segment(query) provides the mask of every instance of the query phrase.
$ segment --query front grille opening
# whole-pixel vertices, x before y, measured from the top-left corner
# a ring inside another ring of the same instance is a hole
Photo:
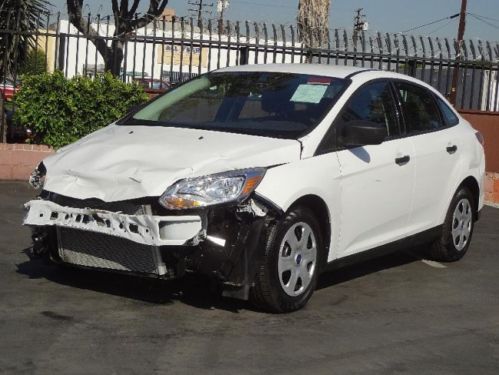
[[[158,274],[158,266],[151,246],[139,244],[129,240],[104,234],[93,232],[67,228],[58,228],[59,256],[64,262],[76,265],[94,268],[136,272],[139,273]]]

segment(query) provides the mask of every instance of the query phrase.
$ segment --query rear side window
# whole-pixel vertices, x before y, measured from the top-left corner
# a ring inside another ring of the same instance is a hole
[[[439,110],[431,93],[424,88],[404,82],[395,82],[395,85],[399,94],[404,116],[407,132],[411,134],[437,130],[444,126]]]
[[[341,114],[341,122],[342,126],[347,126],[350,121],[362,120],[372,122],[377,124],[381,127],[386,127],[389,136],[395,136],[399,135],[399,130],[395,104],[390,86],[387,81],[377,81],[361,87],[358,91],[354,93]]]
[[[446,126],[451,126],[455,125],[459,123],[459,119],[454,112],[449,106],[449,105],[442,100],[442,99],[437,97],[436,100],[441,112]]]

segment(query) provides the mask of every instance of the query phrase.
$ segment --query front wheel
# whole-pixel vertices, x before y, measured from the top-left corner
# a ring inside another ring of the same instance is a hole
[[[463,257],[469,248],[474,228],[474,200],[472,195],[467,187],[461,187],[454,196],[452,200],[444,223],[441,237],[432,244],[430,256],[435,260],[447,262],[457,261]]]
[[[265,252],[258,265],[255,284],[252,289],[251,298],[254,304],[258,307],[271,312],[288,312],[300,309],[308,302],[316,287],[319,265],[322,264],[323,250],[323,243],[319,224],[313,213],[307,207],[296,207],[287,213],[285,217],[272,228],[267,238]]]

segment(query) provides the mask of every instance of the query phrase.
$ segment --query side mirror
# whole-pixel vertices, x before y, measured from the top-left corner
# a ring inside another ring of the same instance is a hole
[[[344,146],[353,146],[376,145],[380,144],[385,141],[388,135],[386,127],[379,126],[380,124],[368,121],[361,120],[357,120],[342,124],[340,132],[340,143]]]

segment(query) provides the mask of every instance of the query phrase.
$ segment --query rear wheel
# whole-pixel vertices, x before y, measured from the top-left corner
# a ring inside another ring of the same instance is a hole
[[[323,252],[322,238],[319,225],[316,218],[308,208],[302,207],[296,207],[289,212],[284,219],[277,223],[271,230],[267,238],[265,252],[259,264],[255,282],[251,295],[251,299],[256,306],[265,310],[275,312],[290,312],[301,308],[307,303],[316,287],[319,266],[322,262]]]
[[[474,226],[474,202],[473,197],[469,190],[465,187],[461,187],[455,195],[448,210],[445,222],[444,223],[441,237],[432,244],[431,253],[432,258],[436,260],[448,262],[456,261],[462,258],[468,250],[472,237]]]

